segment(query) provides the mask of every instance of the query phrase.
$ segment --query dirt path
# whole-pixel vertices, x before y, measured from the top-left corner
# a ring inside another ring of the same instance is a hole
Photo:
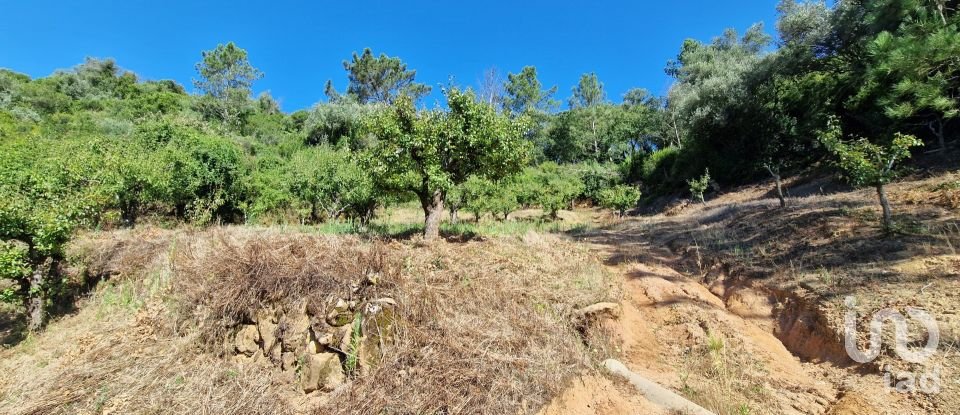
[[[647,242],[620,231],[602,231],[583,240],[605,260],[609,270],[621,278],[623,292],[621,318],[608,324],[621,361],[632,371],[680,394],[715,413],[836,414],[902,413],[890,396],[879,400],[874,397],[885,395],[877,382],[858,382],[847,370],[832,363],[805,363],[784,346],[774,333],[778,303],[770,296],[752,288],[705,287],[695,280],[677,272],[670,265],[678,260],[668,250],[649,246]],[[645,399],[629,386],[616,383],[610,375],[598,374],[578,381],[542,413],[547,414],[641,414],[666,412]]]

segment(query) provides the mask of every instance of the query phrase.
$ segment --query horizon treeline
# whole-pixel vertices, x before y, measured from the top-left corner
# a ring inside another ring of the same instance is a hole
[[[581,74],[562,111],[558,88],[541,84],[534,65],[504,76],[491,69],[476,87],[449,85],[442,90],[447,102],[442,108],[424,108],[417,103],[431,91],[401,59],[365,49],[343,61],[347,86],[339,91],[334,80],[325,83],[325,102],[287,115],[267,92],[253,97],[252,86],[265,75],[253,66],[245,50],[231,42],[201,53],[193,94],[172,80],[143,81],[113,61],[90,58],[72,69],[35,79],[4,68],[0,73],[0,275],[13,283],[0,291],[3,300],[23,302],[39,319],[60,288],[55,275],[65,244],[76,229],[132,226],[143,220],[201,225],[350,222],[363,229],[380,208],[414,201],[425,211],[425,236],[436,238],[442,211],[456,221],[461,210],[503,221],[522,207],[541,207],[549,220],[578,202],[603,205],[622,215],[644,197],[679,194],[702,198],[708,187],[725,187],[819,168],[834,155],[862,155],[862,162],[840,164],[853,183],[874,183],[855,179],[884,156],[891,143],[909,143],[895,150],[898,161],[909,157],[909,149],[922,142],[926,151],[942,151],[956,139],[960,109],[960,20],[957,0],[840,1],[836,3],[783,1],[778,5],[777,44],[759,23],[742,34],[730,29],[709,42],[686,40],[664,70],[676,80],[665,97],[640,89],[627,90],[620,105],[612,103],[602,81],[593,73]],[[887,167],[876,181],[891,178]]]

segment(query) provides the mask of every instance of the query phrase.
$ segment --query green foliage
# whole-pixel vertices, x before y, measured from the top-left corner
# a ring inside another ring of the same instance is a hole
[[[301,221],[312,223],[324,222],[345,217],[359,220],[364,223],[369,219],[378,202],[372,178],[358,166],[350,153],[346,151],[318,147],[303,150],[295,154],[288,166],[287,178],[292,194],[305,205],[299,208]]]
[[[229,99],[234,92],[249,96],[253,83],[263,77],[263,73],[250,64],[247,52],[243,49],[236,46],[232,41],[225,45],[221,44],[212,50],[202,52],[202,61],[196,64],[196,69],[201,79],[194,81],[194,86],[203,93],[218,99]]]
[[[599,201],[601,206],[617,211],[620,217],[623,217],[628,209],[635,207],[640,199],[641,193],[636,187],[627,185],[619,185],[604,189],[599,192]]]
[[[517,74],[509,73],[507,82],[505,86],[504,108],[514,115],[548,112],[559,104],[552,97],[558,91],[556,86],[544,90],[537,76],[537,69],[533,66],[526,66]]]
[[[960,20],[955,17],[948,21],[945,17],[921,8],[915,13],[915,18],[907,21],[894,32],[886,31],[880,32],[867,47],[870,54],[871,67],[866,76],[868,80],[864,85],[861,96],[877,96],[877,103],[883,110],[885,115],[896,121],[921,120],[927,122],[939,141],[941,147],[945,146],[943,126],[947,121],[960,116],[960,79],[960,66],[955,58],[960,55]]]
[[[678,162],[682,156],[680,148],[674,147],[667,147],[648,153],[638,153],[632,156],[626,168],[626,180],[632,182],[640,182],[648,189],[659,191],[668,191],[679,182],[683,183],[678,177]]]
[[[582,108],[586,108],[601,104],[606,101],[606,95],[603,89],[603,85],[599,80],[596,73],[591,73],[582,75],[577,86],[573,88],[571,97],[569,103],[570,109]]]
[[[578,177],[573,173],[552,162],[548,162],[540,165],[531,175],[531,181],[536,187],[533,199],[551,218],[556,219],[560,210],[565,209],[570,209],[577,196],[583,192],[584,186]]]
[[[202,52],[202,61],[196,64],[196,69],[201,79],[194,80],[194,86],[204,94],[204,98],[197,101],[197,109],[207,116],[219,120],[232,127],[237,128],[241,127],[242,119],[251,109],[250,97],[252,84],[263,77],[263,73],[251,65],[245,50],[236,46],[232,41],[225,45],[221,44],[212,50]]]
[[[11,241],[0,241],[0,280],[8,280],[18,285],[16,285],[0,290],[0,302],[12,303],[18,301],[19,287],[20,282],[25,280],[28,276],[32,269],[29,258],[29,248],[22,243],[18,244]]]
[[[392,57],[382,54],[376,57],[368,47],[360,54],[354,53],[350,61],[344,61],[343,65],[348,74],[349,83],[346,95],[359,104],[376,103],[393,104],[399,97],[403,96],[415,101],[430,93],[431,89],[428,85],[415,83],[416,71],[407,69],[406,64],[402,62],[400,58]],[[340,98],[332,86],[332,82],[327,82],[327,94],[334,102]]]
[[[406,186],[406,190],[431,193],[435,190],[445,191],[455,184],[463,183],[471,174],[496,181],[517,171],[526,163],[529,146],[522,139],[523,122],[510,120],[498,114],[491,106],[477,102],[472,92],[461,92],[455,89],[448,92],[449,112],[417,111],[409,100],[403,100],[388,110],[380,112],[369,120],[368,129],[379,139],[373,152],[377,157],[372,159],[374,171],[387,179],[387,183]]]
[[[303,126],[306,136],[306,145],[317,145],[326,144],[339,147],[346,147],[356,150],[369,146],[363,131],[363,121],[374,113],[379,107],[371,105],[363,105],[345,100],[326,104],[319,104],[310,110]]]
[[[580,180],[583,184],[583,193],[578,196],[582,199],[593,201],[595,203],[600,203],[601,199],[601,192],[618,184],[622,181],[616,165],[612,163],[603,164],[595,163],[585,163],[577,172]]]
[[[525,119],[512,120],[500,114],[491,105],[478,102],[473,92],[454,89],[447,92],[449,111],[417,111],[410,99],[402,99],[394,105],[370,118],[366,129],[378,139],[365,158],[367,168],[386,188],[414,192],[420,200],[429,222],[431,214],[442,209],[442,203],[449,189],[466,181],[471,175],[490,180],[499,180],[520,170],[529,160],[529,144],[523,138]],[[438,228],[427,226],[427,238],[437,237]]]
[[[888,145],[880,145],[872,143],[863,138],[856,139],[852,141],[843,141],[843,133],[837,119],[832,119],[829,123],[827,129],[819,137],[824,146],[836,157],[834,163],[849,183],[855,186],[874,186],[886,184],[896,177],[896,163],[911,157],[910,148],[923,145],[916,137],[897,133]]]
[[[711,179],[708,168],[701,177],[697,178],[688,179],[687,183],[689,187],[689,190],[693,197],[702,202],[705,202],[704,194],[709,187]]]
[[[517,196],[517,189],[514,177],[496,182],[478,177],[472,176],[453,193],[460,199],[461,204],[465,209],[472,213],[478,222],[487,213],[504,220],[508,219],[509,214],[517,210],[520,206]]]

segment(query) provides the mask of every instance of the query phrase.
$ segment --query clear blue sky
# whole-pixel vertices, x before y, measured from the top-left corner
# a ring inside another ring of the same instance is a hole
[[[776,0],[717,1],[713,0],[635,1],[446,1],[270,1],[266,2],[154,1],[98,1],[0,0],[0,66],[38,77],[81,63],[86,56],[115,58],[120,65],[146,79],[173,79],[193,90],[190,83],[201,51],[232,40],[250,53],[251,62],[266,74],[255,86],[256,92],[268,90],[280,101],[285,111],[305,108],[322,99],[323,83],[330,78],[341,91],[347,82],[341,62],[364,47],[402,58],[417,74],[417,80],[435,86],[445,84],[451,76],[461,85],[476,85],[485,69],[494,66],[504,72],[517,72],[525,65],[535,65],[545,86],[558,85],[558,98],[565,102],[581,73],[596,72],[605,85],[609,99],[616,101],[630,87],[643,87],[662,95],[671,83],[663,71],[666,61],[674,57],[685,38],[709,40],[730,26],[742,31],[755,22],[765,22],[768,32],[774,32]],[[427,104],[431,105],[440,95],[433,94]]]

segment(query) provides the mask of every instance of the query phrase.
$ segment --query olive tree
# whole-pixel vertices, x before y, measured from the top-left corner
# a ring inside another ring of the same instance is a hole
[[[425,215],[425,240],[433,240],[439,238],[439,225],[447,193],[452,187],[465,182],[471,174],[489,180],[498,180],[519,171],[528,161],[530,145],[523,137],[526,126],[525,118],[511,119],[499,113],[493,106],[478,101],[474,93],[453,88],[446,93],[448,110],[417,110],[409,97],[402,97],[388,109],[378,113],[367,120],[366,127],[378,140],[365,157],[370,171],[385,187],[417,194]]]

